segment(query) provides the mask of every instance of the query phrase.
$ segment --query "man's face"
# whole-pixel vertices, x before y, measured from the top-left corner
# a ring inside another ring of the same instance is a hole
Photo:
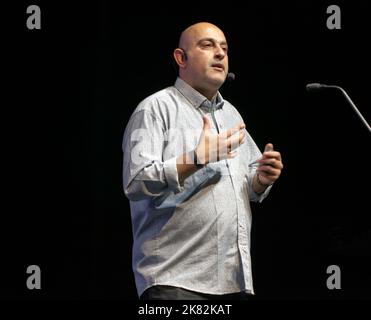
[[[187,65],[184,71],[187,75],[187,79],[192,79],[193,85],[195,88],[200,87],[208,87],[208,89],[217,89],[222,85],[226,78],[228,71],[228,46],[224,35],[222,31],[213,25],[204,25],[202,24],[190,31],[186,41],[187,49]]]

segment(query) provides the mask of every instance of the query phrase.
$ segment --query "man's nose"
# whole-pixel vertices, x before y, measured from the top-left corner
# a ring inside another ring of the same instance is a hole
[[[216,46],[215,52],[215,56],[219,59],[220,59],[220,60],[224,58],[226,54],[222,47],[220,46]]]

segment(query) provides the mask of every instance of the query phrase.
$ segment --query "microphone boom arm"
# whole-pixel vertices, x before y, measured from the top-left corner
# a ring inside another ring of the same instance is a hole
[[[327,87],[336,89],[340,90],[346,99],[358,116],[359,118],[363,123],[369,131],[371,134],[371,128],[370,126],[359,110],[357,108],[353,102],[344,89],[338,86],[334,85],[327,85]]]
[[[348,102],[356,113],[360,120],[361,120],[371,134],[371,128],[367,121],[366,120],[362,115],[344,89],[339,86],[333,85],[328,85],[317,83],[312,83],[307,85],[307,90],[310,92],[317,91],[329,88],[340,90]]]

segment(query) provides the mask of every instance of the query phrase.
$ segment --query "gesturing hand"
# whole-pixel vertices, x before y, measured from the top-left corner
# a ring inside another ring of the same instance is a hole
[[[198,163],[205,164],[218,161],[229,158],[234,158],[237,154],[236,149],[244,142],[245,138],[245,131],[244,133],[245,124],[241,123],[236,126],[221,133],[217,134],[211,132],[210,120],[205,116],[203,118],[203,129],[200,138],[199,143],[195,150],[196,155],[198,160]]]
[[[283,162],[282,164],[281,154],[277,151],[273,151],[273,146],[270,142],[265,146],[265,150],[261,159],[257,161],[260,164],[256,171],[258,176],[257,176],[259,183],[265,186],[268,186],[275,182],[279,177],[283,168]]]

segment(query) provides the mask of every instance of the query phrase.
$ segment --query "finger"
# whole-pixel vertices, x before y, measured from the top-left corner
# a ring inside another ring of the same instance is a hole
[[[226,140],[226,145],[228,150],[233,150],[237,148],[241,145],[245,138],[245,132],[244,130],[240,130],[239,133],[232,136]]]
[[[246,140],[246,135],[244,131],[243,130],[243,135],[241,141],[239,142],[241,146]]]
[[[269,176],[279,176],[281,172],[281,170],[274,168],[270,166],[262,166],[257,169],[258,174],[259,173],[263,173]]]
[[[209,130],[211,127],[210,121],[207,116],[204,116],[203,119],[203,130]]]
[[[244,129],[245,128],[245,124],[243,123],[241,123],[236,126],[226,131],[227,132],[226,134],[226,138],[228,138],[235,134],[237,132]]]
[[[238,155],[238,151],[236,150],[232,151],[227,153],[227,158],[229,159],[234,158]]]
[[[283,167],[283,163],[275,158],[268,158],[264,159],[264,158],[258,161],[258,162],[261,166],[264,165],[268,165],[278,169],[282,169]]]
[[[280,161],[281,161],[281,156],[280,152],[276,151],[267,151],[269,152],[264,152],[263,154],[263,158],[265,159],[270,158],[274,158]]]
[[[228,138],[232,136],[239,131],[239,128],[237,127],[232,127],[234,128],[229,129],[225,132],[221,133],[220,135],[226,138]]]
[[[273,151],[274,149],[273,144],[271,143],[267,143],[269,144],[266,144],[264,151],[264,152]]]

